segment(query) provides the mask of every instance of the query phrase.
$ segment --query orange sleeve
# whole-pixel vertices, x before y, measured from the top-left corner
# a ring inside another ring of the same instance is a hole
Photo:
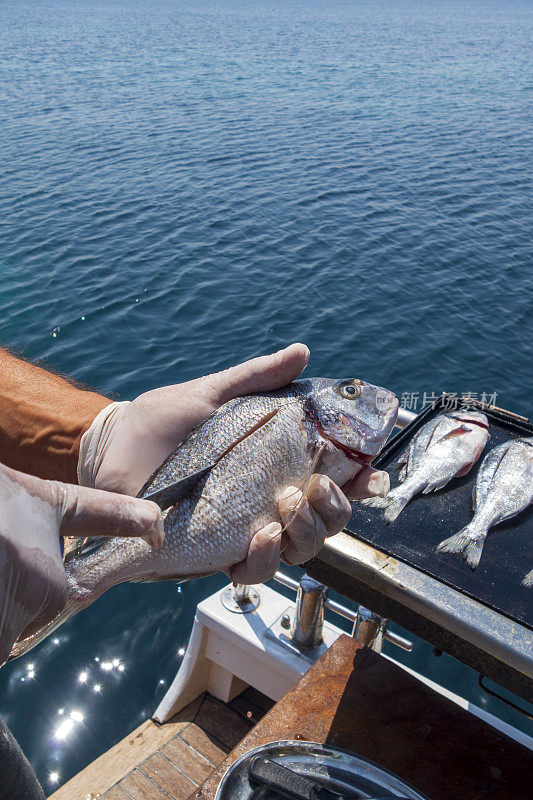
[[[110,404],[111,400],[94,392],[78,388],[63,378],[34,365],[16,358],[0,348],[0,462],[12,468],[47,479],[54,479],[77,484],[77,463],[81,438],[101,409]]]

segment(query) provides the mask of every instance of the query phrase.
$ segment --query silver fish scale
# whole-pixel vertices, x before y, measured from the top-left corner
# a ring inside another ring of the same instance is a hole
[[[410,446],[407,456],[406,478],[414,480],[422,486],[437,485],[443,481],[450,480],[472,457],[472,453],[480,438],[481,429],[476,426],[471,426],[471,433],[457,437],[445,438],[461,425],[460,421],[445,414],[439,416],[425,425],[415,437]]]
[[[474,508],[491,526],[518,513],[533,502],[533,436],[504,443],[490,451],[480,466],[473,494]]]
[[[260,424],[268,415],[286,405],[300,402],[297,392],[284,390],[283,392],[273,393],[269,396],[247,396],[234,399],[215,411],[191,432],[147,481],[139,494],[142,497],[186,476],[200,470],[205,466],[216,461],[238,440],[247,434],[250,429]]]
[[[480,466],[473,492],[474,515],[469,524],[452,536],[439,543],[437,550],[447,553],[460,553],[473,570],[477,567],[481,559],[484,543],[491,527],[518,514],[533,502],[533,436],[503,443],[489,452]],[[528,574],[524,579],[523,584],[529,586],[533,581],[533,575]]]
[[[284,403],[272,418],[233,447],[187,497],[168,512],[165,518],[165,541],[156,551],[141,539],[112,539],[80,563],[76,558],[66,567],[70,594],[82,597],[86,588],[92,599],[120,581],[179,579],[211,574],[245,558],[251,538],[257,530],[277,518],[277,492],[293,482],[303,485],[311,474],[314,448],[318,435],[313,424],[306,421],[301,403]]]
[[[292,404],[284,407],[260,429],[251,434],[234,447],[195,490],[187,504],[179,504],[168,513],[165,521],[166,539],[157,559],[168,557],[169,565],[175,565],[178,546],[180,566],[190,572],[198,572],[198,539],[202,541],[201,550],[202,572],[214,572],[245,558],[254,532],[277,518],[277,495],[284,487],[293,482],[302,486],[311,474],[313,445],[317,438],[312,426],[305,422],[300,404]],[[191,540],[185,543],[179,533],[186,529]]]
[[[229,567],[245,558],[253,535],[267,524],[278,519],[277,500],[280,491],[291,485],[304,489],[314,469],[330,476],[341,485],[354,475],[354,462],[342,451],[374,455],[382,448],[395,422],[399,402],[391,392],[359,380],[355,382],[321,378],[295,382],[284,389],[263,395],[251,395],[230,401],[198,426],[151,477],[140,494],[151,492],[207,467],[211,469],[186,497],[169,510],[165,517],[165,539],[161,547],[154,551],[143,539],[112,538],[95,551],[75,556],[65,567],[68,585],[68,602],[58,616],[32,636],[18,642],[13,648],[12,658],[26,652],[70,617],[95,600],[110,587],[125,581],[150,581],[187,578],[209,574]],[[344,387],[351,384],[357,386],[357,391],[346,397]]]

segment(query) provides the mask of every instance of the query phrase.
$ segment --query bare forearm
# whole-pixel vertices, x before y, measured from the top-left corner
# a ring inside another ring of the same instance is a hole
[[[0,348],[0,461],[14,469],[44,478],[77,483],[76,472],[80,439],[100,410],[109,404],[110,400],[96,393],[79,389],[60,377],[32,364],[18,359]]]

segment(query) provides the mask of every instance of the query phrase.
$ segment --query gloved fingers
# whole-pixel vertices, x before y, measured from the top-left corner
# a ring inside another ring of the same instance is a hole
[[[17,573],[16,565],[9,557],[5,559],[0,545],[0,561],[4,561],[2,572],[2,581],[0,581],[0,666],[7,661],[13,645],[21,631],[31,622],[33,615],[20,600],[19,577]]]
[[[356,500],[375,496],[384,497],[388,494],[390,487],[390,479],[388,473],[384,471],[374,469],[371,467],[366,467],[343,486],[342,490],[350,500]]]
[[[328,533],[326,522],[296,487],[287,487],[278,498],[278,512],[285,528],[282,549],[284,560],[289,564],[296,564],[303,563],[313,557],[321,548]]]
[[[273,522],[258,531],[252,538],[246,559],[231,567],[229,571],[230,578],[236,583],[247,584],[258,584],[271,579],[279,568],[282,533],[282,526],[277,522]]]
[[[53,482],[51,486],[60,512],[60,534],[64,536],[75,536],[82,537],[94,535],[113,537],[142,537],[153,547],[159,547],[164,541],[164,527],[161,512],[158,506],[153,502],[106,491]]]
[[[343,529],[350,519],[352,512],[350,503],[341,488],[325,475],[315,474],[310,479],[307,491],[307,498],[314,511],[323,519],[327,532],[327,536],[334,535]]]
[[[0,662],[8,658],[12,646],[23,630],[50,620],[64,607],[67,595],[67,580],[60,551],[58,531],[59,527],[56,510],[52,503],[49,482],[18,472],[0,464],[0,576]]]
[[[255,358],[218,373],[211,374],[201,379],[207,387],[208,394],[215,408],[236,397],[250,393],[274,390],[285,386],[297,377],[305,367],[309,359],[309,350],[304,344],[294,343],[288,347],[272,354]]]
[[[32,610],[26,614],[24,622],[21,619],[19,639],[23,639],[38,631],[41,627],[55,618],[63,609],[67,601],[68,591],[66,575],[62,561],[58,559],[54,564],[48,564],[45,572],[38,569],[33,571],[31,584],[25,586],[20,595],[20,602],[25,605],[28,612],[28,600],[30,593],[30,586],[33,597]]]
[[[13,470],[1,465],[1,479],[10,481],[21,490],[27,492],[34,502],[40,501],[45,504],[44,508],[53,514],[59,528],[55,535],[57,542],[57,535],[83,537],[92,535],[130,537],[143,537],[154,547],[160,546],[164,538],[164,528],[160,509],[155,503],[125,495],[54,481],[49,481]]]

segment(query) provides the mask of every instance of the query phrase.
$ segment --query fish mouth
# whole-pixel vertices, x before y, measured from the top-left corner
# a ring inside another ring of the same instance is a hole
[[[367,466],[371,463],[375,456],[370,454],[364,453],[350,448],[346,445],[341,443],[326,433],[318,423],[315,423],[320,436],[329,441],[338,449],[344,453],[348,458],[363,466]]]

